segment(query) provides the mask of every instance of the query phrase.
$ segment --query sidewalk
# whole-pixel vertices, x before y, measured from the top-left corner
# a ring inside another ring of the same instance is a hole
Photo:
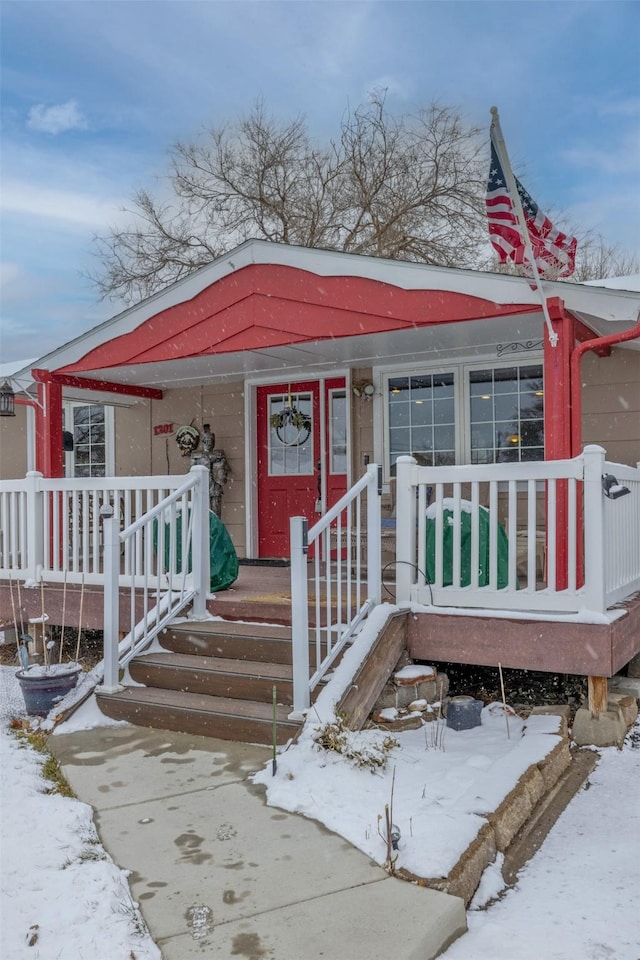
[[[165,960],[238,960],[430,960],[467,929],[462,900],[392,878],[378,865],[317,822],[265,805],[262,787],[252,785],[248,777],[271,760],[268,748],[129,726],[112,726],[52,736],[49,743],[78,798],[94,807],[96,825],[104,847],[120,867],[130,871],[130,889]]]

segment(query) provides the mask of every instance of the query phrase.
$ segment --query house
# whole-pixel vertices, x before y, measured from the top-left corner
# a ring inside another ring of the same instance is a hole
[[[381,465],[380,544],[383,565],[393,568],[403,552],[418,545],[406,504],[446,498],[442,471],[447,471],[457,511],[475,482],[477,503],[484,504],[483,478],[491,478],[495,520],[519,547],[512,554],[511,590],[493,599],[496,619],[476,615],[487,603],[474,599],[473,629],[483,636],[480,655],[468,641],[469,624],[462,644],[459,624],[441,621],[450,659],[493,663],[492,640],[502,632],[497,611],[556,612],[546,640],[532,659],[524,635],[502,662],[541,670],[557,641],[558,618],[565,612],[556,595],[583,589],[588,558],[581,538],[591,522],[569,490],[576,477],[560,473],[546,484],[545,466],[582,457],[586,446],[600,445],[605,451],[609,482],[624,485],[621,468],[629,468],[629,524],[619,535],[630,544],[630,558],[616,602],[631,598],[640,586],[640,563],[633,551],[640,537],[637,469],[640,453],[640,292],[590,284],[545,282],[549,321],[559,340],[555,347],[547,334],[538,291],[525,278],[422,265],[249,240],[211,264],[59,348],[19,374],[34,383],[35,467],[45,477],[179,477],[188,473],[192,450],[176,442],[190,434],[201,443],[207,431],[229,467],[221,488],[221,516],[240,558],[257,563],[291,558],[290,517],[305,517],[311,526],[339,503],[372,463]],[[611,676],[640,650],[640,625],[629,612],[623,642],[607,626],[607,648],[592,675]],[[353,559],[354,536],[347,527],[334,530],[325,554],[335,561]],[[583,639],[576,638],[571,657],[551,657],[547,668],[588,673]],[[412,457],[418,471],[409,482],[424,500],[396,489],[396,471]],[[8,418],[0,421],[2,448],[16,426]],[[457,606],[465,604],[460,576],[453,561]],[[415,643],[417,651],[432,658],[443,646]],[[408,599],[407,572],[396,567],[398,585]],[[5,579],[13,564],[4,555],[0,570]],[[363,520],[354,539],[363,542],[367,525]],[[436,570],[435,588],[448,587]],[[584,608],[584,594],[568,613]]]

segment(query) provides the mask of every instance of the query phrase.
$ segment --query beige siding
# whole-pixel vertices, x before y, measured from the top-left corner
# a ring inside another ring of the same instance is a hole
[[[16,404],[16,417],[0,417],[0,479],[23,479],[27,470],[27,410],[25,406]]]
[[[636,465],[640,460],[640,351],[626,348],[614,348],[610,357],[599,357],[589,352],[582,358],[583,408],[583,443],[599,443],[605,448],[608,461]]]
[[[216,447],[224,450],[231,468],[231,476],[223,494],[222,519],[232,538],[239,556],[244,556],[246,551],[245,534],[244,486],[245,478],[244,449],[244,396],[242,383],[202,387],[187,390],[167,390],[162,400],[143,401],[128,409],[120,408],[116,411],[116,462],[118,475],[174,474],[187,474],[191,465],[190,457],[182,457],[175,438],[176,432],[182,425],[192,425],[201,432],[207,422],[216,438]],[[166,425],[170,425],[170,432],[164,432]]]

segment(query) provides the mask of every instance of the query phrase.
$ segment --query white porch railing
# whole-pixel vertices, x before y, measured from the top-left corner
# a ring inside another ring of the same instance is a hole
[[[103,688],[107,693],[119,690],[119,670],[153,641],[169,622],[191,603],[193,619],[206,619],[206,602],[210,579],[208,471],[202,465],[191,468],[188,480],[149,511],[120,532],[118,517],[104,519],[104,671]],[[123,592],[128,595],[129,631],[121,642],[120,604]],[[122,575],[121,566],[128,572]]]
[[[397,505],[396,602],[439,606],[573,614],[586,611],[602,614],[611,606],[640,589],[640,469],[606,462],[603,448],[588,445],[581,456],[571,460],[451,467],[420,467],[412,457],[400,457],[397,463]],[[629,492],[613,500],[605,495],[603,479],[610,474]]]
[[[365,475],[309,530],[306,517],[294,517],[290,519],[294,713],[301,714],[309,708],[311,693],[333,664],[352,636],[357,625],[380,600],[381,586],[381,470],[376,464],[370,464]],[[313,593],[314,627],[309,631],[310,593]]]
[[[110,506],[119,517],[121,528],[129,527],[134,521],[150,511],[170,494],[185,485],[185,476],[114,477],[104,478],[46,478],[39,472],[29,472],[24,479],[0,481],[0,578],[10,577],[33,581],[80,583],[101,585],[103,581],[101,510]],[[122,575],[129,578],[134,571],[139,577],[141,586],[148,574],[143,570],[141,553],[124,554]]]

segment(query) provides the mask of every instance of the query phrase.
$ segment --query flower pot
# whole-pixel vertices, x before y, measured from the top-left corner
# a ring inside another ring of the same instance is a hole
[[[75,687],[81,671],[80,665],[75,664],[57,664],[47,668],[38,667],[27,670],[20,670],[15,674],[20,684],[28,715],[44,716]]]
[[[483,702],[467,695],[450,698],[446,705],[446,721],[447,727],[459,731],[473,728],[481,724],[481,714],[483,707]]]

